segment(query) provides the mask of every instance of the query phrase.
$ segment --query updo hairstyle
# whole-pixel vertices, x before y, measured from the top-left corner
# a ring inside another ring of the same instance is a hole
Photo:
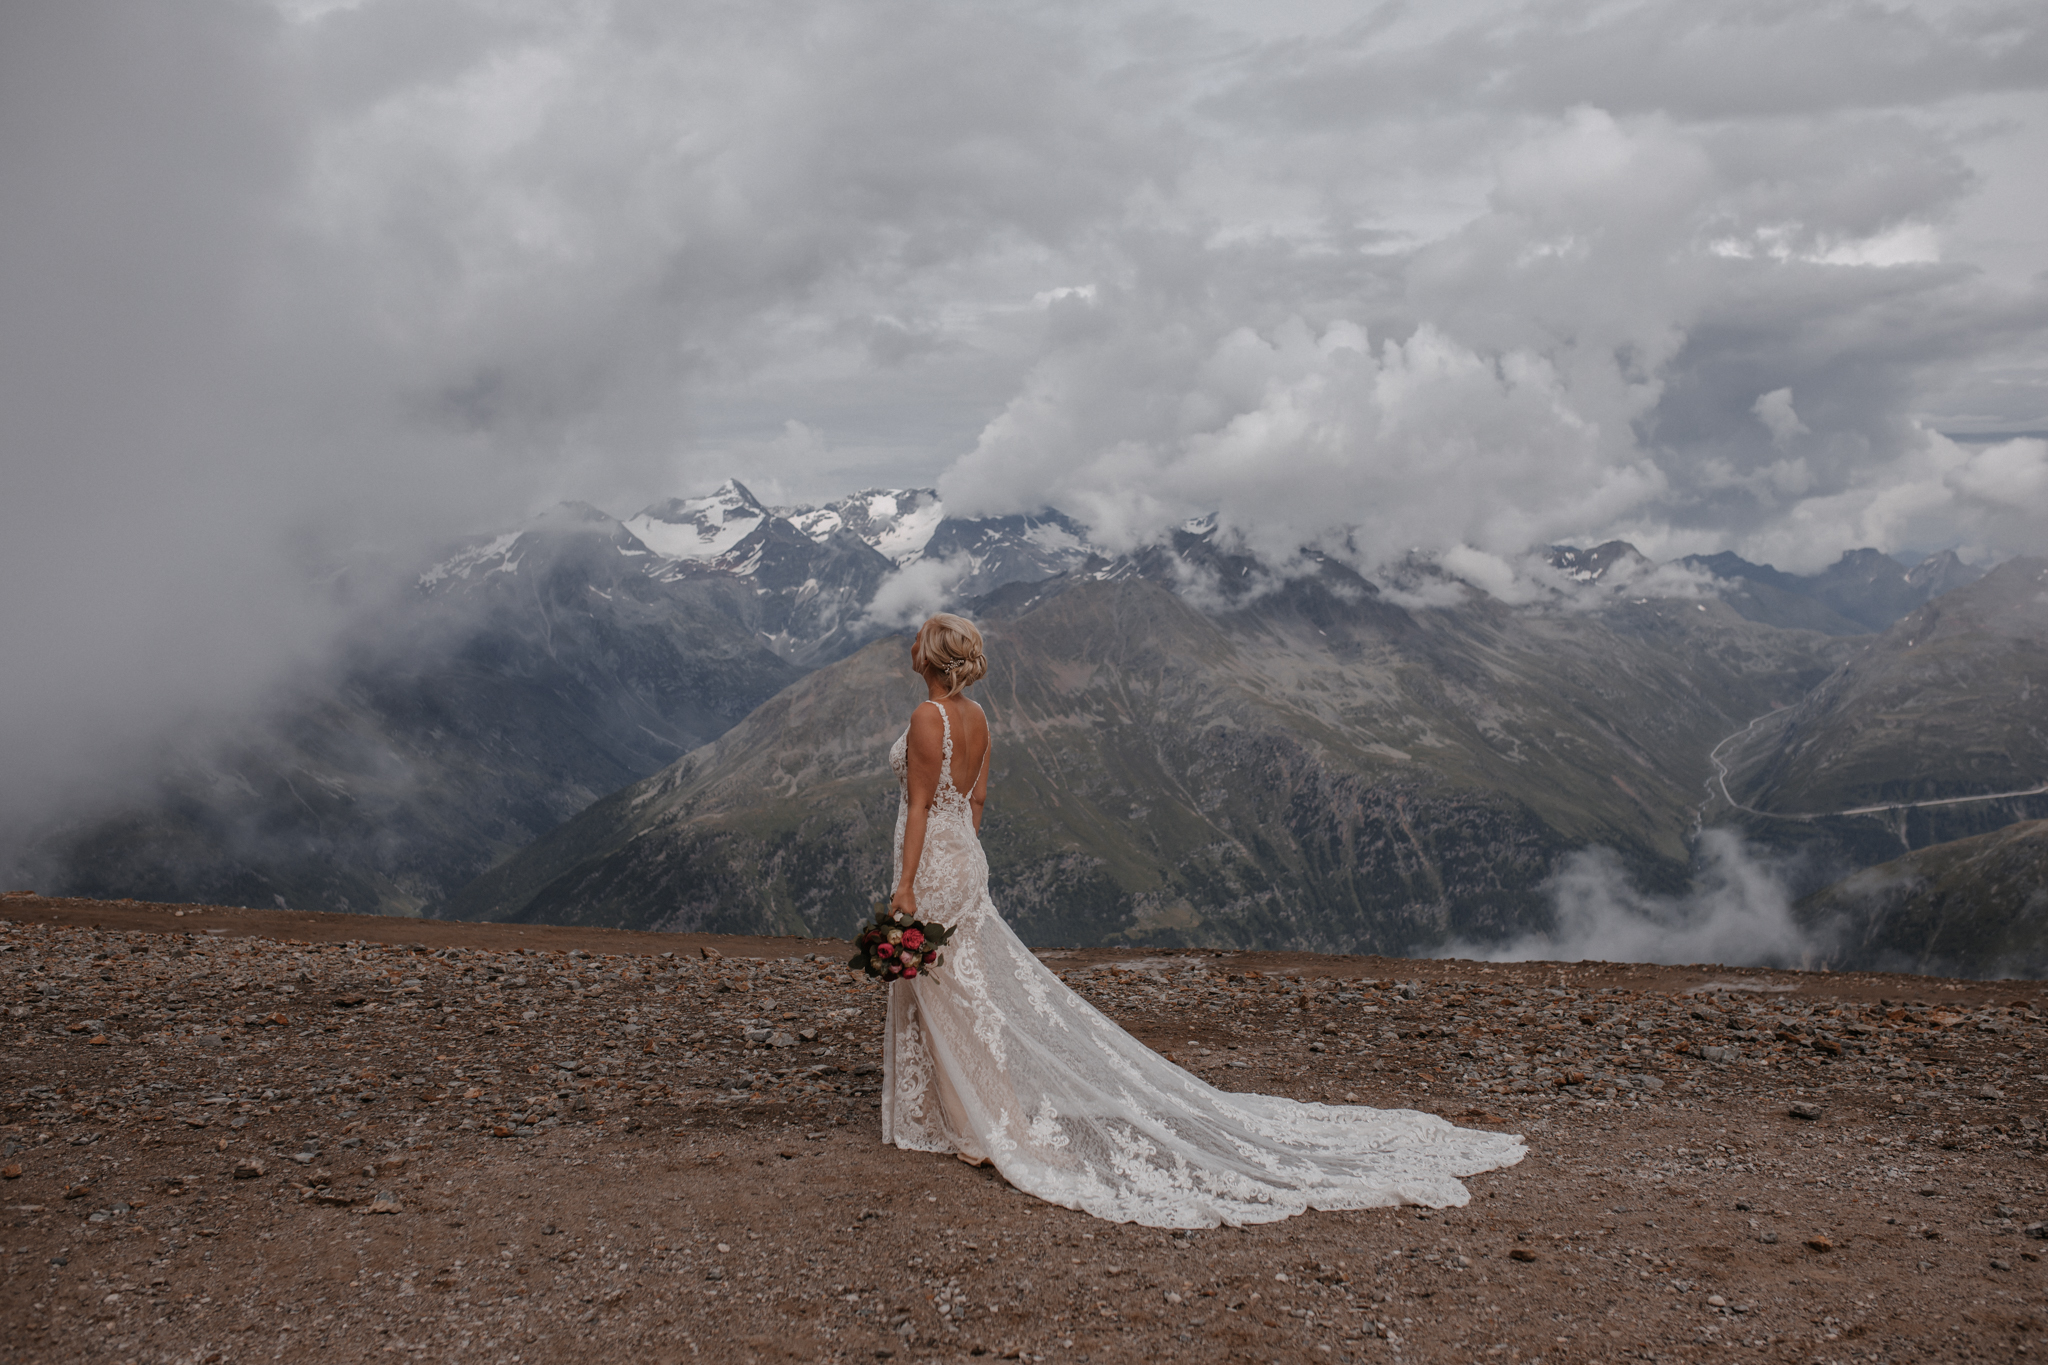
[[[926,670],[944,676],[949,686],[948,697],[954,696],[986,675],[987,666],[982,635],[972,623],[957,615],[942,612],[929,618],[919,629],[914,652]]]

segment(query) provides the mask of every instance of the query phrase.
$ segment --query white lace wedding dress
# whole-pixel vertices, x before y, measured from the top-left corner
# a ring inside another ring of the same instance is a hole
[[[998,913],[989,895],[987,865],[965,793],[954,785],[952,734],[943,705],[944,737],[939,786],[913,888],[920,918],[955,926],[955,934],[937,971],[890,985],[884,1048],[883,1138],[901,1148],[987,1158],[1017,1189],[1105,1219],[1163,1227],[1207,1227],[1277,1220],[1310,1209],[1336,1210],[1394,1205],[1463,1206],[1470,1196],[1458,1178],[1514,1164],[1527,1153],[1518,1136],[1467,1130],[1420,1111],[1330,1105],[1219,1090],[1147,1048],[1070,990],[1022,944]],[[907,731],[891,749],[891,764],[904,788],[895,835],[895,874],[900,876],[907,798]]]

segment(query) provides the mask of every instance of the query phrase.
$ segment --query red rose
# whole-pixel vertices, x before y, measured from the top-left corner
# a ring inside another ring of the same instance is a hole
[[[902,969],[902,976],[907,978],[914,977],[918,974],[918,968],[914,966],[907,966]]]
[[[905,931],[901,945],[906,949],[915,951],[921,947],[925,941],[922,932],[916,928]]]
[[[894,946],[886,942],[876,945],[874,950],[877,956],[885,959],[894,956],[895,950]]]

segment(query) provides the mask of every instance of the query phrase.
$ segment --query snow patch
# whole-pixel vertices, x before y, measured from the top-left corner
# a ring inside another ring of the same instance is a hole
[[[444,581],[453,578],[467,579],[479,568],[495,558],[503,557],[523,533],[519,531],[509,531],[487,542],[467,549],[432,567],[420,576],[417,584],[421,589],[429,591]],[[501,571],[511,566],[502,562],[490,571]]]
[[[899,565],[906,564],[920,555],[944,518],[943,505],[935,499],[906,514],[901,514],[887,527],[879,531],[871,542],[877,550]]]
[[[821,543],[839,530],[846,529],[901,567],[919,558],[946,515],[935,491],[927,489],[867,489],[819,506],[782,509],[777,512],[815,542]]]
[[[769,517],[769,512],[738,482],[730,480],[707,497],[671,500],[648,508],[624,523],[628,530],[654,553],[668,559],[702,562],[719,559],[731,551]]]

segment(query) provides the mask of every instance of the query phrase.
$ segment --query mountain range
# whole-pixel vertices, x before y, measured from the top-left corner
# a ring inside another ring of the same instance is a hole
[[[1332,560],[1263,592],[1240,590],[1250,564],[1185,531],[1158,550],[983,597],[976,607],[997,663],[981,691],[999,738],[988,829],[994,893],[1019,931],[1038,942],[1277,943],[1330,950],[1404,952],[1450,937],[1484,939],[1545,926],[1543,883],[1561,852],[1596,840],[1617,848],[1642,879],[1665,888],[1683,884],[1709,749],[1748,716],[1797,700],[1854,647],[1828,635],[1755,625],[1718,602],[1618,599],[1604,610],[1525,611],[1477,595],[1456,609],[1415,612],[1387,601],[1376,586]],[[885,755],[919,693],[898,636],[813,673],[708,746],[595,806],[471,885],[448,909],[457,916],[676,928],[836,933],[884,880],[895,797]]]
[[[1002,664],[984,693],[1004,741],[988,835],[1005,910],[1038,942],[1207,942],[1396,951],[1541,927],[1549,910],[1542,883],[1565,849],[1606,843],[1649,888],[1681,887],[1702,815],[1772,827],[1804,790],[1800,757],[1869,722],[1824,698],[1854,694],[1916,612],[1958,622],[2005,587],[1945,553],[1910,565],[1863,550],[1818,575],[1792,575],[1724,555],[1656,565],[1625,543],[1552,547],[1538,599],[1510,606],[1413,559],[1376,582],[1318,554],[1283,570],[1232,551],[1205,521],[1130,555],[1104,555],[1068,517],[953,518],[930,489],[868,490],[823,505],[771,508],[735,480],[705,496],[664,500],[622,520],[582,504],[446,547],[352,635],[333,674],[283,695],[233,742],[183,756],[148,797],[43,831],[36,879],[63,892],[423,914],[830,932],[879,885],[894,794],[880,757],[914,698],[900,630],[942,592],[986,622]],[[1816,866],[1847,870],[1901,850],[1829,835]],[[1756,717],[1792,714],[1729,744],[1731,803],[1708,797],[1715,747]],[[1912,744],[1873,762],[1912,771]]]
[[[407,589],[365,613],[328,674],[296,683],[228,740],[175,756],[145,795],[39,831],[22,875],[66,893],[409,914],[432,913],[485,869],[609,793],[715,738],[815,665],[843,656],[891,627],[864,614],[885,579],[929,557],[967,587],[1042,578],[1086,557],[1065,518],[948,519],[929,490],[870,490],[822,507],[770,510],[735,480],[705,497],[661,502],[623,521],[581,503],[561,506],[522,527],[454,542],[406,578]]]
[[[1883,630],[1908,612],[1982,576],[1985,570],[1965,563],[1950,549],[1908,566],[1872,548],[1848,551],[1837,562],[1816,575],[1796,575],[1746,561],[1731,553],[1684,557],[1678,564],[1710,574],[1723,585],[1719,594],[1744,617],[1761,623],[1847,635]]]

